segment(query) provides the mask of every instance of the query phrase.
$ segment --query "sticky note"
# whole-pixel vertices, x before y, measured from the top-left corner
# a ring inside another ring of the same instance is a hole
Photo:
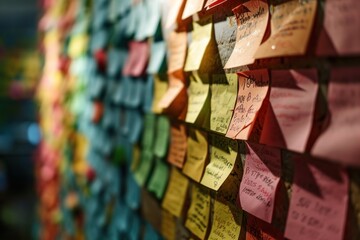
[[[169,144],[170,128],[170,123],[168,117],[164,116],[165,115],[161,115],[157,117],[156,130],[156,138],[154,144],[154,150],[153,148],[154,155],[158,157],[158,158],[162,158],[166,156],[168,149]]]
[[[228,0],[207,0],[206,4],[205,5],[206,10],[208,10],[217,6],[221,4],[226,2]]]
[[[176,239],[176,222],[174,216],[170,213],[163,209],[161,213],[161,232],[162,236],[166,239]]]
[[[207,136],[206,132],[201,132],[203,131],[189,128],[189,135],[187,141],[187,146],[188,146],[186,155],[186,159],[185,163],[183,167],[183,173],[195,181],[200,182],[204,169],[206,160],[208,155],[208,147]]]
[[[143,112],[148,113],[150,113],[152,110],[153,99],[154,85],[154,79],[153,75],[150,74],[146,77],[144,85],[143,100],[142,108]]]
[[[218,135],[210,135],[211,142],[210,143],[210,163],[206,167],[203,176],[201,180],[201,184],[214,190],[218,190],[227,178],[231,172],[234,166],[237,157],[238,147],[238,142]]]
[[[359,68],[335,68],[331,70],[329,82],[328,92],[329,124],[327,128],[319,137],[313,146],[311,153],[316,156],[349,165],[360,166],[359,156],[360,152],[358,145],[360,138],[360,80],[360,72]]]
[[[151,223],[152,226],[160,231],[161,227],[161,209],[162,209],[157,199],[150,193],[146,190],[142,188],[141,200],[142,198],[141,205],[141,214],[144,220]]]
[[[192,1],[186,1],[185,7],[182,15],[182,19],[185,19],[193,15],[202,10],[205,0],[194,0]]]
[[[149,176],[153,163],[153,153],[149,150],[145,150],[141,151],[140,163],[138,167],[134,173],[134,177],[138,185],[142,186],[146,183],[147,179]]]
[[[210,128],[211,130],[217,132],[225,134],[227,130],[230,123],[236,101],[237,97],[237,90],[238,78],[237,74],[226,74],[224,75],[218,74],[212,76],[211,93],[211,99]]]
[[[184,68],[184,71],[197,71],[200,67],[200,65],[207,47],[211,39],[213,26],[212,23],[212,17],[208,17],[198,22],[193,22],[193,30],[191,33],[191,41],[188,50],[186,61]]]
[[[171,128],[170,145],[169,149],[168,158],[167,159],[169,163],[177,167],[182,168],[185,160],[187,148],[187,137],[186,128],[184,124],[174,123],[172,123]]]
[[[76,58],[84,54],[87,48],[89,40],[88,35],[84,33],[80,33],[76,35],[73,35],[70,39],[68,50],[68,53],[71,58]]]
[[[132,173],[128,172],[127,174],[126,181],[127,181],[125,198],[127,206],[129,206],[130,209],[135,210],[139,208],[141,199],[140,198],[140,188],[138,184],[136,182]]]
[[[187,45],[187,33],[185,32],[178,32],[172,31],[169,35],[167,39],[166,38],[168,53],[168,73],[171,73],[175,71],[183,68],[185,61]]]
[[[130,130],[128,136],[129,140],[131,143],[135,143],[139,140],[143,125],[143,120],[141,112],[140,112],[136,110],[132,110],[128,109],[127,111],[128,113],[128,117],[127,122]]]
[[[248,1],[233,9],[236,18],[237,24],[236,44],[230,57],[224,67],[225,68],[232,68],[245,65],[251,64],[255,62],[254,56],[263,39],[267,26],[269,15],[268,3],[261,1]]]
[[[172,167],[169,181],[167,189],[162,203],[162,207],[168,211],[173,215],[177,217],[180,217],[182,212],[183,206],[185,202],[189,181],[187,177],[185,176],[178,170],[174,167]]]
[[[261,136],[260,143],[266,144],[272,146],[283,148],[299,152],[304,152],[310,135],[314,116],[315,106],[318,89],[317,73],[316,69],[306,69],[302,70],[275,70],[271,72],[272,78],[269,102]]]
[[[151,44],[151,48],[149,64],[148,63],[147,72],[149,74],[155,74],[161,71],[162,69],[165,61],[166,51],[166,45],[165,41],[153,41]]]
[[[231,206],[223,203],[215,199],[214,206],[211,230],[208,239],[210,240],[233,239],[238,239],[241,229],[242,215],[242,211]]]
[[[280,231],[276,231],[272,225],[265,222],[249,214],[247,214],[246,219],[246,239],[251,240],[265,239],[270,240],[282,240],[284,239],[283,235]]]
[[[238,94],[236,104],[234,111],[226,136],[230,138],[247,140],[252,129],[258,113],[267,94],[269,86],[269,80],[268,71],[264,69],[259,70],[247,71],[238,73]]]
[[[144,82],[142,78],[137,78],[133,77],[133,78],[128,79],[127,88],[123,90],[126,92],[123,102],[126,107],[132,108],[136,108],[143,102]]]
[[[360,18],[357,11],[360,7],[360,2],[355,0],[344,0],[340,1],[334,0],[327,0],[325,3],[323,28],[318,39],[317,52],[318,55],[352,55],[360,53],[360,47],[358,43],[360,42],[360,35],[358,30],[360,27]]]
[[[172,1],[167,1],[163,6],[163,13],[167,14],[164,16],[163,14],[163,29],[166,30],[175,27],[178,19],[179,14],[180,16],[180,11],[183,4],[184,0],[176,0]]]
[[[152,151],[153,149],[155,136],[156,122],[156,116],[153,114],[146,114],[144,117],[144,129],[142,137],[142,148],[145,149]]]
[[[173,75],[169,75],[169,84],[166,92],[158,103],[157,108],[161,109],[168,108],[171,104],[176,98],[184,88],[184,84],[182,80],[180,79],[179,79]]]
[[[185,226],[196,236],[201,239],[205,239],[209,223],[210,209],[211,199],[209,190],[196,184],[193,183],[191,193],[191,204],[187,214],[187,217],[185,222]]]
[[[310,0],[305,2],[296,0],[292,0],[273,6],[273,11],[271,17],[271,35],[265,42],[261,44],[256,53],[254,58],[265,58],[285,56],[302,55],[306,53],[308,43],[312,29],[316,13],[317,1],[315,0]]]
[[[204,75],[200,77],[198,73],[197,72],[193,72],[190,76],[190,84],[188,88],[188,106],[185,121],[189,123],[195,123],[195,122],[199,116],[200,113],[204,106],[205,102],[208,97],[209,93],[209,81],[208,81],[206,76]]]
[[[161,237],[151,225],[152,224],[146,223],[145,226],[144,240],[159,240],[163,239]]]
[[[123,68],[122,73],[124,76],[135,76],[135,77],[143,75],[146,69],[148,61],[150,49],[149,45],[147,41],[131,41],[129,44],[129,54],[125,64]]]
[[[253,143],[246,143],[248,151],[246,155],[243,177],[240,185],[239,194],[242,209],[247,212],[271,224],[275,202],[275,196],[278,183],[279,183],[281,171],[281,153],[279,149]]]
[[[295,156],[295,166],[294,183],[292,187],[292,193],[285,231],[285,237],[291,239],[297,240],[304,239],[330,239],[339,240],[344,238],[345,227],[348,205],[348,197],[349,179],[346,170],[336,165],[322,162],[310,162],[300,156]]]
[[[156,159],[154,169],[148,185],[147,188],[151,193],[152,191],[159,200],[163,197],[166,187],[168,180],[169,171],[168,169],[168,165],[164,163],[161,159]]]
[[[168,82],[163,78],[167,76],[165,75],[159,75],[155,74],[154,77],[154,93],[152,107],[152,112],[155,113],[161,113],[163,109],[160,107],[159,106],[159,102],[160,102],[167,91],[168,87]]]

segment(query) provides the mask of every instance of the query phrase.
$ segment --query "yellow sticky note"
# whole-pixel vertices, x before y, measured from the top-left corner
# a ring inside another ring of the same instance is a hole
[[[213,131],[225,134],[227,130],[230,123],[236,101],[237,95],[237,91],[238,79],[237,74],[230,74],[222,75],[213,75],[212,79],[213,79],[211,87],[211,102],[210,125],[210,129]]]
[[[210,234],[208,239],[211,240],[236,239],[238,239],[240,234],[241,229],[242,213],[241,209],[222,203],[221,201],[215,200],[214,203],[214,209],[212,225]]]
[[[204,105],[209,93],[209,85],[207,80],[206,79],[204,83],[197,72],[193,72],[193,73],[190,77],[190,84],[188,90],[188,104],[187,113],[185,121],[189,123],[194,123],[198,117]],[[204,76],[202,76],[202,78],[207,78]]]
[[[211,197],[208,189],[197,186],[195,183],[192,187],[192,191],[191,204],[189,210],[187,214],[187,218],[185,224],[186,227],[196,236],[201,239],[205,239],[209,221]]]
[[[186,61],[184,69],[184,71],[195,71],[199,69],[202,60],[207,47],[211,39],[213,26],[211,17],[205,19],[200,22],[193,22],[192,40],[189,47]]]
[[[215,190],[218,190],[227,178],[231,172],[234,166],[237,157],[238,147],[237,141],[233,140],[220,136],[215,135],[211,135],[210,156],[210,163],[206,166],[205,170],[204,175],[201,181],[201,184]]]
[[[154,74],[154,94],[152,108],[152,112],[157,113],[161,113],[163,109],[160,107],[158,105],[160,101],[166,92],[168,87],[168,83],[165,78],[166,76],[167,75],[162,75],[162,76]]]
[[[255,55],[255,58],[266,58],[284,56],[301,55],[305,54],[312,29],[316,13],[317,0],[300,1],[296,0],[288,1],[281,4],[274,6],[271,18],[271,35],[258,49]]]
[[[162,219],[161,220],[161,233],[164,238],[168,240],[175,240],[176,238],[176,224],[174,216],[165,210],[163,208],[161,215]]]
[[[198,130],[193,129],[189,129],[189,135],[187,140],[187,144],[188,148],[187,150],[186,161],[183,167],[183,173],[194,180],[198,182],[200,181],[205,166],[205,162],[208,154],[208,145],[206,133]]]
[[[181,172],[174,167],[171,170],[171,174],[167,189],[162,203],[162,207],[168,211],[173,215],[177,217],[180,217],[185,200],[187,192],[189,181]]]
[[[163,109],[168,108],[171,104],[176,98],[183,89],[184,88],[184,84],[182,80],[178,79],[177,77],[173,75],[169,75],[169,83],[168,88],[164,95],[163,95],[161,99],[158,103],[157,107],[161,109]]]
[[[71,58],[75,58],[80,56],[85,53],[86,49],[88,45],[89,39],[87,34],[83,33],[79,34],[78,34],[71,37],[68,50],[68,53]]]

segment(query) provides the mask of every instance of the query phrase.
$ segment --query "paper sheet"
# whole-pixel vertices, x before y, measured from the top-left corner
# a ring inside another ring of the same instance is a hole
[[[269,86],[269,78],[268,71],[264,69],[257,70],[242,72],[238,73],[238,94],[236,104],[234,111],[226,136],[230,138],[247,140],[250,134],[257,117],[258,112],[260,109],[267,94]]]
[[[299,152],[304,152],[310,135],[314,115],[318,86],[317,73],[316,69],[309,69],[307,70],[275,70],[271,72],[272,78],[270,94],[269,99],[270,103],[268,107],[260,140],[260,143],[272,146],[291,150]]]
[[[169,163],[179,168],[183,167],[186,155],[187,147],[187,139],[186,126],[183,124],[178,124],[173,123],[171,127],[170,147],[169,148],[168,158],[167,159]]]
[[[233,9],[233,11],[236,17],[238,27],[237,28],[236,43],[232,53],[230,57],[224,67],[225,69],[230,68],[251,64],[255,62],[254,55],[261,43],[265,33],[267,27],[269,15],[268,4],[262,1],[249,1],[240,5]]]

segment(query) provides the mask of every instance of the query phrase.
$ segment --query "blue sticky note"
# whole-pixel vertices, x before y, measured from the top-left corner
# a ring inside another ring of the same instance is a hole
[[[107,21],[108,15],[108,6],[103,6],[105,7],[95,8],[94,8],[92,20],[92,28],[93,32],[95,32],[104,27]]]
[[[141,220],[139,216],[138,216],[136,212],[132,212],[131,214],[131,218],[130,220],[131,224],[130,226],[130,230],[128,234],[128,239],[131,240],[138,240],[140,236],[141,230]]]
[[[143,99],[144,83],[143,79],[141,78],[137,78],[133,77],[129,82],[129,87],[128,92],[126,96],[125,101],[124,103],[126,107],[133,108],[137,108],[141,103]]]
[[[145,226],[144,240],[161,240],[162,238],[157,232],[151,225],[152,224],[146,223]]]
[[[152,112],[153,94],[153,90],[154,80],[152,75],[148,75],[146,79],[146,81],[144,87],[143,105],[143,111],[146,113],[148,113]]]
[[[88,94],[91,99],[99,99],[103,95],[106,88],[105,81],[104,77],[100,75],[93,75],[90,79],[89,85],[87,89],[88,90]]]
[[[128,51],[124,50],[125,49],[116,48],[112,47],[114,48],[110,48],[107,53],[107,75],[110,77],[115,77],[119,74],[121,69],[122,69],[126,59],[127,59]]]
[[[130,131],[128,133],[129,141],[132,143],[134,143],[138,142],[139,139],[142,132],[143,124],[143,117],[141,113],[137,110],[129,110],[131,109],[127,110],[129,114],[128,115],[129,117],[127,123],[129,126]]]
[[[140,205],[140,201],[141,191],[140,187],[136,182],[132,173],[128,171],[127,176],[127,180],[126,191],[125,200],[127,205],[130,209],[134,210],[138,209]]]
[[[108,41],[109,37],[109,33],[107,29],[106,28],[102,28],[93,33],[90,43],[90,49],[92,54],[101,49],[104,49]]]
[[[166,45],[165,41],[159,41],[155,42],[152,42],[151,47],[150,58],[149,63],[147,69],[147,73],[150,74],[154,74],[159,73],[165,63],[166,58]]]

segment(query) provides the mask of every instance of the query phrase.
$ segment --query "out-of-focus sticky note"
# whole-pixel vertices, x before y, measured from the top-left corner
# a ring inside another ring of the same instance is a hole
[[[128,114],[127,113],[128,117],[127,122],[130,130],[128,136],[128,138],[131,143],[135,143],[139,140],[143,126],[143,118],[142,114],[139,111],[135,110],[129,109],[127,110]]]
[[[211,230],[208,239],[211,240],[234,239],[238,239],[240,234],[241,228],[242,217],[242,213],[241,209],[233,207],[234,206],[224,204],[224,203],[215,199],[214,204],[213,216]]]
[[[155,137],[156,121],[156,116],[153,114],[146,114],[144,117],[144,129],[142,137],[142,149],[146,149],[150,151],[154,150],[153,149]]]
[[[134,77],[130,79],[128,86],[128,88],[123,90],[127,93],[125,96],[124,103],[126,107],[132,108],[136,108],[141,104],[143,100],[144,84],[145,84],[143,79],[141,78],[136,78]]]
[[[180,11],[182,7],[184,0],[166,0],[163,5],[163,21],[162,25],[164,26],[163,30],[167,30],[171,28],[175,27],[176,24],[180,14]]]
[[[257,1],[249,1],[244,3],[233,9],[236,19],[238,27],[237,28],[236,44],[230,57],[224,67],[225,68],[232,68],[245,65],[251,64],[255,62],[254,55],[261,43],[265,33],[268,21],[269,15],[268,5],[266,2],[255,0]]]
[[[193,72],[190,76],[190,84],[188,88],[188,106],[185,121],[189,123],[195,123],[195,122],[199,116],[200,117],[199,115],[204,106],[205,102],[208,97],[209,93],[209,86],[208,81],[206,76],[204,75],[200,77],[198,73],[197,72]]]
[[[208,227],[209,222],[210,210],[210,201],[211,199],[209,190],[196,184],[192,185],[191,203],[190,207],[188,211],[186,220],[185,225],[194,235],[201,239],[205,239]]]
[[[144,220],[148,222],[153,226],[160,231],[161,227],[161,209],[162,209],[157,199],[153,197],[154,196],[145,189],[142,189],[141,200],[142,198],[141,205],[141,214]]]
[[[360,166],[360,150],[359,146],[360,138],[360,68],[335,68],[331,70],[328,91],[328,104],[330,116],[328,128],[321,134],[315,143],[311,152],[313,155],[339,162],[348,165]]]
[[[215,135],[210,135],[211,140],[210,149],[210,163],[206,166],[204,174],[201,181],[201,184],[214,190],[218,190],[227,178],[231,172],[234,166],[237,156],[238,149],[238,145],[237,141],[226,138],[221,136]]]
[[[151,43],[151,48],[149,64],[148,63],[147,72],[149,74],[154,74],[158,73],[161,69],[165,61],[166,51],[166,45],[165,41],[155,41]]]
[[[212,75],[211,96],[211,102],[210,129],[213,131],[225,134],[227,130],[230,123],[236,101],[237,95],[237,90],[238,78],[237,74],[230,74],[222,75]]]
[[[167,211],[163,209],[161,213],[161,232],[162,236],[166,239],[172,240],[176,239],[176,223],[175,219],[173,215]]]
[[[126,181],[127,181],[126,193],[125,195],[126,199],[126,204],[133,210],[135,210],[139,208],[141,199],[140,198],[140,188],[138,184],[136,182],[132,173],[128,172],[127,175]]]
[[[187,146],[187,137],[186,128],[184,124],[173,123],[171,126],[171,130],[170,143],[168,158],[167,159],[169,163],[177,167],[182,168],[184,163],[186,154]]]
[[[208,147],[207,136],[206,132],[204,132],[194,129],[189,129],[189,135],[187,140],[187,144],[188,148],[187,149],[186,159],[185,163],[183,167],[183,173],[195,181],[199,182],[202,176],[206,161],[208,153]]]
[[[143,102],[142,106],[143,112],[148,113],[150,113],[152,110],[153,101],[154,85],[154,76],[150,74],[145,78]]]
[[[256,240],[260,239],[273,240],[282,240],[284,239],[283,235],[280,231],[276,231],[271,224],[269,224],[255,217],[250,214],[247,214],[246,219],[246,239],[249,240]]]
[[[302,55],[306,53],[307,47],[316,13],[317,1],[313,0],[305,1],[291,0],[274,6],[271,18],[271,35],[258,49],[255,55],[255,58],[266,58],[283,56]]]
[[[157,108],[162,109],[168,108],[171,104],[176,98],[179,94],[184,88],[184,84],[183,81],[170,74],[169,77],[169,84],[166,92],[158,103]]]
[[[352,55],[360,53],[360,35],[359,31],[360,27],[360,17],[357,10],[360,8],[360,2],[356,0],[344,0],[340,1],[336,0],[328,0],[325,2],[324,13],[324,19],[323,28],[318,39],[317,54],[322,55]]]
[[[275,70],[271,72],[272,80],[269,101],[270,103],[268,107],[260,140],[261,143],[276,147],[283,148],[299,152],[304,152],[311,131],[315,108],[316,99],[318,88],[317,72],[316,69],[309,69],[307,70]]]
[[[80,56],[85,53],[86,50],[88,45],[89,39],[88,35],[84,33],[79,33],[79,34],[72,36],[70,39],[68,50],[68,55],[69,53],[70,58],[76,58]]]
[[[177,217],[180,217],[182,212],[183,207],[186,197],[189,181],[187,177],[185,176],[178,170],[174,167],[172,167],[169,181],[167,189],[162,203],[162,207],[168,211],[173,215]]]
[[[235,139],[240,139],[247,140],[252,129],[258,113],[260,109],[267,94],[269,86],[269,78],[268,71],[264,69],[259,70],[247,71],[238,73],[238,94],[236,104],[230,125],[226,134],[227,137]]]
[[[168,56],[168,73],[171,73],[183,68],[185,61],[187,45],[187,33],[185,32],[178,32],[172,31],[169,35],[166,42],[167,42]]]
[[[159,106],[159,102],[160,102],[167,91],[168,87],[168,82],[164,79],[163,78],[167,75],[156,75],[155,73],[154,78],[154,94],[152,106],[152,112],[157,113],[161,113],[163,109],[160,107]]]
[[[187,0],[185,6],[182,16],[182,19],[185,19],[193,15],[202,10],[204,3],[205,0]]]
[[[207,11],[208,10],[221,4],[226,2],[228,0],[207,0],[205,7]]]
[[[248,151],[246,155],[243,177],[240,185],[239,194],[242,209],[247,212],[271,224],[275,202],[275,196],[278,183],[279,183],[281,171],[281,154],[280,149],[268,147],[266,146],[253,143],[246,143]]]
[[[143,149],[145,150],[142,150],[140,160],[140,164],[136,170],[134,174],[134,177],[136,181],[140,186],[144,186],[150,173],[153,163],[153,155],[152,151]]]
[[[185,65],[184,67],[184,71],[197,71],[200,67],[204,54],[212,36],[212,31],[213,27],[212,20],[211,16],[198,22],[193,22],[193,30],[191,36],[191,42],[189,47]]]
[[[168,181],[169,170],[168,169],[168,165],[164,163],[161,159],[156,159],[155,164],[155,166],[147,188],[151,193],[152,191],[159,200],[163,197]]]
[[[295,166],[294,183],[292,187],[292,193],[285,231],[285,238],[297,240],[304,239],[330,239],[337,240],[344,239],[344,234],[348,205],[348,197],[349,180],[345,169],[338,166],[323,162],[310,162],[300,156],[295,156]]]
[[[124,67],[121,73],[125,76],[135,76],[135,77],[143,75],[146,69],[149,57],[149,51],[150,53],[149,45],[147,41],[131,41],[129,44],[129,54],[126,62]]]
[[[145,225],[144,240],[159,240],[163,239],[161,237],[151,225],[152,224],[146,223]]]
[[[170,122],[167,116],[166,116],[161,115],[157,117],[156,130],[156,137],[153,151],[155,156],[159,158],[161,158],[165,157],[168,150],[170,133]]]

